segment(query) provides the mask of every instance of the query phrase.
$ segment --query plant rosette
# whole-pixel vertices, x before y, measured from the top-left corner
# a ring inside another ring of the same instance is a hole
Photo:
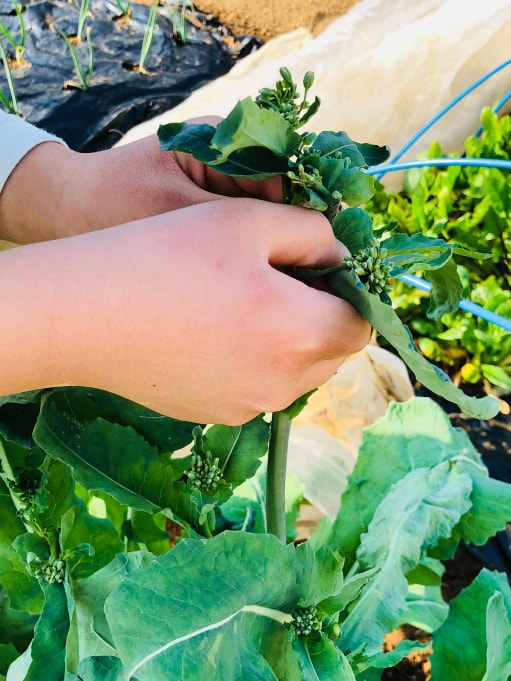
[[[0,398],[0,679],[11,681],[174,681],[261,679],[272,681],[374,681],[410,653],[430,645],[405,640],[391,652],[383,652],[384,636],[406,622],[433,636],[432,681],[500,681],[510,676],[511,594],[505,575],[485,571],[448,606],[440,593],[444,559],[452,557],[460,541],[480,545],[505,526],[511,504],[511,485],[492,479],[464,430],[452,428],[446,413],[428,397],[391,404],[386,415],[364,431],[362,444],[336,518],[325,517],[306,542],[295,545],[295,522],[304,491],[285,474],[288,425],[306,402],[307,395],[269,420],[264,414],[239,427],[179,422],[107,392],[72,386]],[[388,285],[395,274],[418,267],[431,273],[436,292],[431,306],[455,304],[443,285],[454,280],[451,258],[456,250],[435,239],[407,238],[389,228],[375,234],[362,205],[372,195],[372,180],[362,169],[387,157],[387,149],[352,142],[345,133],[300,134],[295,131],[319,107],[319,100],[299,102],[292,76],[285,69],[274,90],[263,90],[257,100],[243,100],[217,129],[176,123],[159,130],[163,145],[193,154],[224,172],[259,178],[282,175],[286,201],[323,210],[353,255],[342,266],[321,272],[297,271],[299,277],[326,276],[332,288],[352,302],[376,328],[383,329],[416,370],[455,397],[468,413],[493,414],[498,401],[468,399],[420,356],[388,302]],[[467,658],[453,658],[443,635],[461,640]],[[304,80],[306,94],[313,81],[309,73]]]

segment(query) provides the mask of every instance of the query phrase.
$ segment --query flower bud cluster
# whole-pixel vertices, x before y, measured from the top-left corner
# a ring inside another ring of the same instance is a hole
[[[215,490],[222,478],[222,471],[219,465],[219,460],[217,456],[214,460],[209,450],[200,455],[192,454],[192,466],[186,471],[186,475],[192,487],[199,490],[209,493]]]
[[[56,558],[50,557],[48,561],[34,561],[30,564],[33,566],[33,572],[35,577],[44,579],[48,583],[52,584],[64,582],[65,570],[65,562]]]
[[[313,187],[322,181],[322,178],[319,172],[319,170],[309,165],[306,170],[303,164],[299,164],[296,168],[298,172],[290,171],[287,172],[287,177],[295,184],[305,187]]]
[[[24,505],[31,505],[34,499],[40,484],[40,473],[37,471],[28,469],[20,471],[17,481],[13,480],[8,480],[8,484],[11,490],[12,490]]]
[[[379,294],[385,291],[388,287],[388,281],[390,277],[391,266],[384,261],[388,251],[381,249],[376,245],[371,245],[370,247],[361,249],[357,255],[353,257],[348,257],[344,259],[343,264],[357,274],[370,293]]]
[[[317,631],[321,630],[321,623],[317,615],[317,608],[314,606],[310,606],[306,607],[298,606],[292,614],[292,625],[295,631],[296,635],[303,636],[307,636],[313,631]]]

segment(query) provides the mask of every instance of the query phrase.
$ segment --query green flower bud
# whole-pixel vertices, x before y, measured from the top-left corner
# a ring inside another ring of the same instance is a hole
[[[303,85],[306,90],[310,89],[312,87],[314,80],[314,73],[311,71],[307,71],[304,76],[303,79]]]

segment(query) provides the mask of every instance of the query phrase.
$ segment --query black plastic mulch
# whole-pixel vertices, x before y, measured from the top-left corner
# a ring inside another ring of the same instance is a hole
[[[77,33],[80,1],[53,0],[44,2],[32,1],[24,3],[23,17],[27,31],[25,58],[30,66],[12,69],[21,112],[27,120],[61,137],[75,150],[92,151],[110,147],[130,128],[177,105],[199,87],[229,71],[236,61],[261,46],[262,41],[252,36],[236,36],[212,17],[199,11],[186,13],[186,41],[181,41],[170,16],[181,17],[177,4],[160,2],[156,29],[150,52],[144,64],[147,74],[132,69],[139,61],[149,10],[149,6],[131,2],[131,19],[126,23],[117,20],[119,12],[114,1],[92,1],[85,27],[89,26],[94,58],[93,76],[89,88],[82,90],[67,84],[78,81],[70,51],[59,31],[71,36]],[[17,39],[20,34],[19,23],[10,0],[0,0],[0,18]],[[89,54],[84,31],[82,42],[74,47],[86,72]],[[0,62],[0,88],[8,94],[7,80]],[[13,56],[14,51],[5,38],[1,38],[6,51]]]

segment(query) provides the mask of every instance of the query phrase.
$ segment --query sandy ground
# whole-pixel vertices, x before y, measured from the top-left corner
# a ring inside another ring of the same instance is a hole
[[[201,0],[195,5],[200,11],[213,14],[218,20],[235,34],[251,35],[267,40],[280,34],[289,32],[301,27],[305,27],[314,35],[321,33],[330,23],[356,4],[360,0],[322,0],[318,2],[311,0],[294,0],[287,2],[280,0],[227,0]]]

